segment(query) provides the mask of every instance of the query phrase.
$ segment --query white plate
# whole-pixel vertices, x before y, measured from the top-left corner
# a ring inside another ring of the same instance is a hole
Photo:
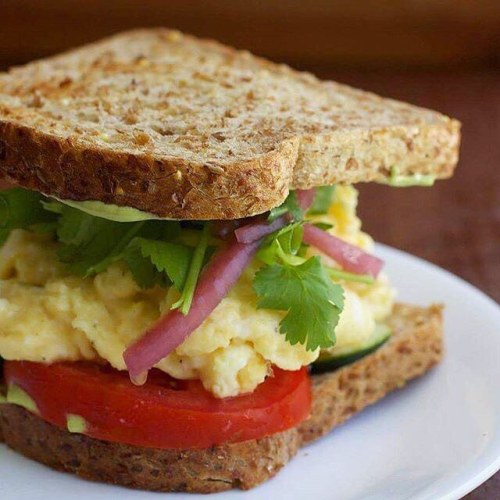
[[[303,499],[308,498],[346,500],[458,499],[473,489],[500,469],[500,308],[493,301],[464,281],[426,262],[391,248],[379,246],[378,253],[387,261],[387,270],[398,290],[400,300],[424,305],[433,302],[446,303],[445,318],[447,353],[444,363],[430,373],[360,414],[319,442],[304,449],[276,478],[249,492],[233,491],[213,496],[220,500]],[[87,500],[92,499],[149,500],[161,498],[158,494],[140,492],[87,482],[65,474],[58,473],[25,459],[4,447],[0,447],[0,498],[22,500]],[[168,497],[177,500],[206,499],[208,496],[175,494]]]

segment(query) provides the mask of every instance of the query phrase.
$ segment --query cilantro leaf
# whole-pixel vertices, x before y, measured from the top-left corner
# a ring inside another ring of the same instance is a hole
[[[61,206],[58,224],[57,235],[61,245],[58,250],[58,255],[61,261],[67,264],[70,272],[87,277],[103,271],[113,262],[121,258],[123,252],[131,241],[143,228],[145,222],[120,223],[92,216],[74,208]]]
[[[94,216],[56,201],[43,202],[45,209],[58,215],[57,228],[57,236],[61,244],[58,250],[58,254],[61,261],[66,263],[71,272],[84,276],[90,276],[103,271],[113,262],[123,259],[128,263],[138,283],[143,286],[149,283],[155,284],[165,282],[165,278],[160,275],[155,277],[150,259],[149,267],[147,262],[132,263],[132,255],[141,260],[149,256],[127,248],[136,237],[159,239],[166,239],[175,238],[180,231],[180,226],[177,222],[165,221],[118,222]],[[145,278],[139,278],[139,269],[146,273]]]
[[[303,237],[303,222],[299,221],[288,225],[282,228],[270,236],[271,241],[275,240],[279,241],[280,245],[287,254],[296,255],[302,243]]]
[[[324,186],[316,188],[315,198],[311,207],[308,211],[308,214],[314,215],[319,214],[326,214],[331,204],[335,186]]]
[[[193,248],[183,245],[162,241],[157,241],[139,237],[134,239],[130,245],[129,251],[133,254],[134,248],[140,250],[140,256],[148,260],[158,272],[166,274],[168,278],[179,291],[182,291],[186,280],[194,252]]]
[[[152,262],[150,258],[143,256],[139,246],[131,244],[123,254],[123,259],[126,263],[136,282],[141,288],[146,289],[154,287],[156,285],[164,286],[169,286],[171,283],[165,273],[160,273]]]
[[[290,192],[283,204],[278,207],[272,209],[269,214],[268,221],[271,222],[275,220],[281,216],[287,213],[291,214],[293,220],[298,221],[304,218],[304,214],[298,203],[297,197],[295,191],[290,191]]]
[[[104,240],[101,238],[95,240],[92,247],[93,250],[97,249],[101,249],[105,255],[103,258],[93,263],[89,263],[88,259],[84,258],[82,264],[87,264],[87,268],[85,272],[86,276],[97,274],[103,271],[112,263],[123,258],[123,255],[130,243],[137,234],[139,234],[145,223],[143,220],[139,222],[127,223],[127,228],[112,227],[113,232],[117,235],[114,245],[110,246],[110,240],[108,239]],[[117,223],[122,225],[125,223]]]
[[[293,345],[300,343],[305,345],[308,350],[314,350],[319,347],[325,348],[333,346],[336,340],[334,331],[343,308],[343,288],[332,282],[322,265],[319,257],[315,256],[298,266],[294,266],[286,264],[266,266],[257,272],[254,281],[254,289],[259,298],[258,307],[270,309],[287,311],[287,315],[280,323],[280,332],[285,335],[288,342]]]
[[[51,223],[56,217],[52,214],[44,210],[41,204],[44,198],[41,194],[31,191],[19,188],[14,188],[0,192],[0,246],[4,243],[11,231],[15,229],[27,229],[33,226]]]
[[[293,256],[297,255],[302,245],[303,233],[303,222],[299,221],[288,225],[267,236],[263,242],[256,256],[265,263],[270,265],[280,260],[294,264]]]
[[[141,230],[141,236],[148,239],[167,241],[172,241],[178,238],[181,233],[181,224],[177,221],[162,221],[152,220],[146,222]]]

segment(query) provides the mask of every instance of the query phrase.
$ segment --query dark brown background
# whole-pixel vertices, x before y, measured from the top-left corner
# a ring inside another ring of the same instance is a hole
[[[455,177],[430,189],[418,188],[397,189],[376,185],[361,185],[361,213],[365,229],[378,240],[425,258],[457,274],[500,302],[500,2],[496,0],[364,0],[287,0],[206,0],[198,2],[189,0],[85,0],[0,0],[0,67],[21,63],[123,29],[140,26],[163,25],[214,38],[337,80],[442,111],[461,120],[464,126],[461,160]],[[476,500],[500,498],[500,473],[466,498]]]
[[[330,64],[347,66],[416,65],[482,65],[500,62],[500,2],[494,0],[224,0],[0,0],[0,59],[14,63],[39,55],[53,53],[65,47],[93,40],[103,35],[134,27],[163,25],[219,39],[231,44],[279,60],[321,65]]]

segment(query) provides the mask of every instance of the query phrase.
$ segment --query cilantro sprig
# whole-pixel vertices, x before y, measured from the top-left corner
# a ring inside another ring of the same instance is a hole
[[[281,205],[273,209],[269,212],[268,221],[272,222],[283,215],[289,214],[292,220],[299,221],[304,218],[304,212],[300,205],[295,191],[290,191],[289,195]],[[312,215],[326,214],[332,202],[335,186],[322,186],[315,189],[315,196],[311,207],[307,210],[307,214]]]
[[[280,331],[291,345],[300,343],[306,346],[307,350],[332,347],[336,342],[335,329],[343,309],[343,290],[341,286],[333,282],[328,269],[322,263],[320,258],[316,256],[306,259],[307,246],[303,243],[303,234],[304,214],[298,203],[295,192],[291,192],[285,202],[279,207],[271,211],[269,218],[272,221],[288,212],[295,221],[266,237],[256,257],[266,264],[255,275],[253,287],[259,299],[257,307],[285,311],[286,315],[280,323]],[[326,213],[331,201],[333,189],[329,187],[317,192],[309,213]]]
[[[287,341],[293,345],[299,343],[304,344],[308,350],[331,347],[335,344],[335,329],[343,308],[343,290],[341,286],[333,282],[329,274],[329,269],[324,266],[318,256],[305,259],[306,247],[302,242],[303,232],[303,221],[297,221],[268,236],[264,241],[256,257],[265,264],[255,275],[253,287],[259,299],[257,307],[285,311],[286,315],[280,323],[280,333],[284,334]]]
[[[343,288],[337,281],[348,281],[372,284],[374,280],[371,276],[356,274],[325,266],[317,256],[307,259],[307,246],[303,242],[303,234],[304,214],[298,205],[296,195],[292,192],[281,206],[271,211],[269,219],[273,220],[288,213],[293,222],[265,238],[256,256],[266,265],[255,274],[254,289],[259,298],[258,307],[285,311],[286,315],[280,323],[280,331],[292,345],[298,343],[304,344],[308,350],[332,347],[335,343],[335,328],[338,323],[344,304]],[[331,204],[334,193],[334,186],[325,186],[316,189],[314,201],[306,213],[310,215],[326,214]],[[314,223],[326,231],[333,226],[323,223]]]
[[[118,222],[94,216],[34,192],[16,188],[1,193],[0,198],[1,215],[0,230],[0,244],[2,244],[13,229],[44,230],[53,232],[58,244],[57,255],[71,273],[85,277],[93,276],[104,271],[114,262],[122,261],[127,264],[136,282],[143,288],[149,288],[155,286],[173,286],[181,292],[181,300],[178,305],[183,314],[188,313],[199,274],[208,252],[208,225],[204,224],[193,231],[199,236],[200,243],[194,247],[180,241],[181,227],[180,222],[170,221],[160,221]]]
[[[295,259],[302,247],[303,229],[303,220],[290,224],[276,231],[265,238],[256,256],[263,262],[270,265],[279,260],[292,264],[296,263]]]
[[[297,266],[285,263],[266,266],[256,273],[254,284],[254,288],[259,298],[258,307],[263,308],[287,311],[286,315],[280,323],[280,332],[285,335],[287,341],[293,345],[300,343],[305,345],[307,350],[330,347],[335,344],[335,329],[343,309],[343,288],[333,283],[321,263],[319,257],[315,256]]]
[[[125,255],[125,259],[138,284],[144,288],[148,288],[155,284],[171,284],[182,293],[190,267],[190,263],[193,256],[193,248],[167,241],[154,240],[141,237],[137,237],[131,241]],[[153,270],[149,269],[151,265],[155,268]]]

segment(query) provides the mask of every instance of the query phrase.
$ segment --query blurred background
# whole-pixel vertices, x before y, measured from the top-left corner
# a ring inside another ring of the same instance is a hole
[[[168,26],[205,37],[210,37],[316,74],[441,111],[463,121],[463,139],[461,161],[455,177],[432,188],[397,189],[376,185],[361,186],[361,215],[366,229],[378,240],[423,257],[465,278],[499,301],[500,293],[500,0],[267,0],[168,0],[0,0],[0,68],[23,63],[125,29],[143,26]],[[500,498],[500,479],[498,475],[467,497],[474,500]]]
[[[140,26],[170,26],[206,37],[213,37],[268,57],[301,66],[327,65],[339,67],[358,68],[390,66],[409,67],[475,66],[498,65],[500,61],[500,2],[496,0],[276,0],[167,0],[84,0],[0,0],[0,56],[2,64],[14,64],[56,52],[67,47],[80,44],[120,30]]]

